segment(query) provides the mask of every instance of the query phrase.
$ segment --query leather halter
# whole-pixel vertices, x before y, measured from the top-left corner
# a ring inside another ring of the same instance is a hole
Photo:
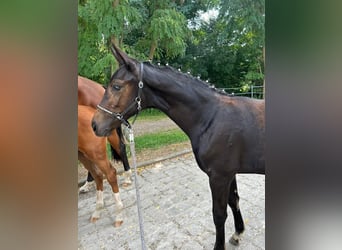
[[[144,85],[142,80],[143,76],[143,63],[140,63],[140,74],[138,86],[138,92],[137,96],[134,100],[123,112],[119,113],[111,111],[105,108],[99,104],[97,107],[100,110],[108,114],[113,118],[117,119],[123,123],[126,126],[130,128],[131,128],[131,126],[129,122],[125,119],[124,120],[124,115],[133,107],[136,105],[137,105],[137,111],[136,116],[134,120],[134,122],[136,118],[141,109],[141,95],[142,89]]]

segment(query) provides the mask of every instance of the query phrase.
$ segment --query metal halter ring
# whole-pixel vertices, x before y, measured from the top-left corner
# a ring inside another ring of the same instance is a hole
[[[141,90],[142,89],[144,84],[143,83],[141,79],[138,84],[138,86]]]

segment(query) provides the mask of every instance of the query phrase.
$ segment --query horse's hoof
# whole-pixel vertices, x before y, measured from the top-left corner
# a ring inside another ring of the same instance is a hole
[[[123,223],[123,221],[115,221],[114,223],[114,227],[120,227]]]
[[[231,244],[235,246],[238,246],[240,241],[240,237],[238,235],[234,234],[233,234],[230,239],[229,242]]]
[[[226,249],[226,244],[222,245],[224,246],[219,246],[219,247],[215,245],[214,248],[214,250],[226,250],[227,248]]]
[[[94,183],[94,181],[90,182],[87,182],[87,180],[83,186],[79,188],[79,193],[86,193],[90,191],[91,191],[94,186],[95,181]]]
[[[91,217],[90,219],[91,223],[95,223],[99,218],[100,217]]]
[[[123,184],[122,182],[122,187],[127,187],[131,186],[132,183],[124,182]]]

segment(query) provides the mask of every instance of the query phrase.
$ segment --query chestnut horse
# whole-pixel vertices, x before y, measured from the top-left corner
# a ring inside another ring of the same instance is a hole
[[[83,105],[90,106],[94,108],[98,105],[101,100],[103,96],[105,91],[104,87],[100,84],[89,79],[81,76],[78,76],[78,105]]]
[[[227,205],[229,205],[233,213],[235,232],[229,242],[237,245],[245,227],[239,207],[239,199],[236,180],[236,173],[265,174],[265,160],[264,155],[265,149],[264,100],[258,100],[245,97],[232,97],[213,88],[199,79],[192,77],[188,74],[184,74],[168,66],[163,67],[154,65],[148,62],[142,63],[132,58],[113,45],[112,51],[120,67],[112,76],[109,84],[94,116],[92,123],[93,129],[98,136],[107,136],[122,123],[127,124],[127,119],[136,114],[140,109],[151,108],[157,108],[166,114],[187,134],[190,139],[195,158],[201,170],[205,172],[209,178],[212,200],[212,206],[213,218],[216,230],[216,239],[214,249],[225,249],[225,223],[227,216]]]
[[[78,76],[78,105],[84,105],[92,107],[95,109],[101,100],[105,91],[104,87],[98,83],[82,76]],[[113,130],[111,137],[107,137],[110,144],[112,156],[113,156],[114,160],[122,161],[124,168],[125,172],[124,174],[125,178],[123,184],[126,185],[131,185],[131,172],[127,157],[126,149],[122,133],[121,127],[119,127],[115,130]],[[94,180],[90,173],[88,172],[86,183],[80,188],[80,192],[84,192],[88,191],[89,187],[89,183]],[[113,138],[116,138],[119,137],[119,140],[113,140]]]
[[[94,179],[96,184],[96,209],[91,217],[91,221],[94,222],[100,217],[100,213],[104,205],[103,198],[103,174],[104,174],[112,188],[114,195],[114,200],[115,200],[117,216],[115,222],[115,226],[119,226],[122,222],[121,212],[123,205],[120,198],[118,185],[116,171],[109,161],[106,150],[107,140],[105,137],[99,137],[95,135],[90,125],[95,111],[92,107],[80,105],[78,105],[78,158],[87,170],[90,172]],[[116,133],[112,133],[107,138],[112,142],[119,143],[120,139]]]

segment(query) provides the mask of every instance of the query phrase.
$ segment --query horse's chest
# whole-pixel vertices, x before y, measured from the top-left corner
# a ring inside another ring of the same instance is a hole
[[[220,172],[225,170],[225,166],[230,165],[234,165],[232,169],[238,168],[239,161],[242,151],[242,138],[240,133],[237,131],[233,133],[229,133],[215,134],[211,136],[204,136],[193,145],[193,149],[195,156],[197,162],[200,169],[209,175],[214,171],[219,170]]]

